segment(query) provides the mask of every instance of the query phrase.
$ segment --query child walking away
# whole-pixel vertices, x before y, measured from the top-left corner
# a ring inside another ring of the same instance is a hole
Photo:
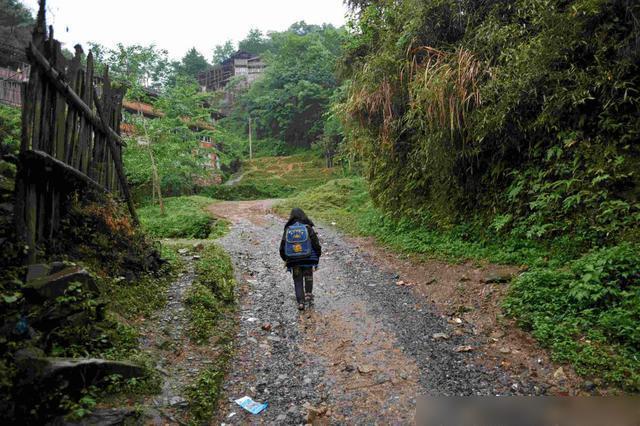
[[[310,305],[313,301],[313,270],[317,269],[321,253],[321,246],[317,235],[314,229],[314,224],[300,208],[295,208],[290,212],[290,217],[285,226],[283,235],[280,246],[280,256],[286,262],[287,270],[292,273],[295,288],[295,292],[299,310],[304,310],[305,306],[305,301]]]

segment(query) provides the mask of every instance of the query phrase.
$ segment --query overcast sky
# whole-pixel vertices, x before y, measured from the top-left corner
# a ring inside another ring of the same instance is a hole
[[[78,42],[85,45],[87,41],[94,41],[109,46],[114,46],[119,42],[126,44],[154,44],[168,50],[171,58],[178,59],[193,45],[210,61],[214,46],[230,39],[236,42],[244,38],[250,29],[257,28],[264,32],[285,30],[294,22],[302,20],[312,24],[330,23],[336,26],[344,25],[346,11],[342,0],[189,0],[168,1],[147,0],[47,0],[47,22],[53,25],[56,37],[70,49]],[[21,0],[36,13],[38,0]]]

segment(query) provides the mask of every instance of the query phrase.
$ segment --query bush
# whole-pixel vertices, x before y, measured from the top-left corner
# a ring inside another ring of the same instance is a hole
[[[204,239],[209,238],[216,220],[208,213],[204,209],[215,201],[201,196],[185,196],[164,199],[165,215],[161,215],[159,205],[150,205],[137,209],[142,226],[150,235],[160,238],[191,238]]]
[[[640,245],[626,243],[615,246],[595,250],[561,269],[547,268],[535,269],[520,276],[515,282],[505,303],[506,312],[517,318],[522,326],[533,331],[534,336],[543,344],[551,348],[555,359],[559,361],[571,362],[579,373],[589,375],[602,375],[611,383],[633,391],[640,391],[640,331],[638,327],[640,320]]]
[[[11,153],[15,155],[18,151],[20,143],[21,125],[21,109],[0,104],[0,156]]]

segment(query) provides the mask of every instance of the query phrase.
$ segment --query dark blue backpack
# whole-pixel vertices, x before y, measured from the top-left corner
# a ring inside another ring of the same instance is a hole
[[[286,231],[285,248],[285,254],[288,259],[302,259],[310,257],[312,255],[313,251],[308,229],[306,225],[297,222],[288,227]]]

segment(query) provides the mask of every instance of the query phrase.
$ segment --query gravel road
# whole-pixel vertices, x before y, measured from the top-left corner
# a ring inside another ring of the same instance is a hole
[[[240,327],[237,335],[236,352],[225,384],[218,422],[227,424],[266,423],[295,424],[305,423],[309,414],[325,424],[412,423],[420,395],[495,395],[540,393],[539,389],[499,369],[489,369],[473,362],[473,351],[479,342],[472,326],[457,319],[439,315],[428,302],[417,297],[410,287],[398,285],[402,278],[382,271],[361,251],[331,227],[317,226],[323,249],[320,267],[315,276],[315,306],[301,313],[296,308],[292,281],[277,253],[284,220],[268,212],[271,201],[218,203],[209,207],[213,214],[232,220],[231,232],[218,242],[232,255],[241,284],[238,289],[240,300]],[[270,405],[259,416],[246,413],[232,401],[246,395]]]

